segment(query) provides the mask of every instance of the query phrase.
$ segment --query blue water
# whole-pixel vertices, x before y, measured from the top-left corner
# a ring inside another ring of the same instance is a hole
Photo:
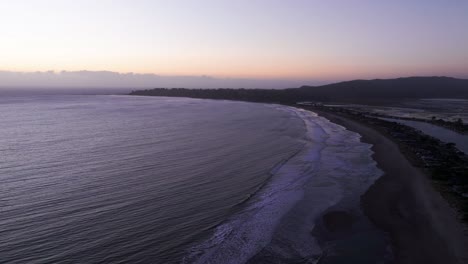
[[[118,96],[68,96],[0,97],[0,207],[0,263],[244,263],[253,257],[261,258],[265,252],[280,259],[304,258],[316,261],[325,249],[310,232],[321,214],[333,206],[359,211],[359,197],[381,174],[371,157],[370,146],[360,142],[358,135],[311,113],[281,106],[234,102],[192,99]],[[286,250],[277,250],[279,242],[292,245]],[[285,228],[289,223],[294,223],[294,228]]]

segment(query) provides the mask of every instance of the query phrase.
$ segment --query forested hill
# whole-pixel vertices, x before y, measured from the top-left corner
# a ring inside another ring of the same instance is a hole
[[[171,89],[161,88],[133,91],[130,95],[182,97],[235,100],[261,102],[268,102],[289,103],[301,101],[342,102],[369,102],[369,101],[428,98],[463,98],[468,99],[468,80],[445,77],[408,77],[410,78],[363,80],[358,80],[343,82],[320,86],[303,86],[299,88],[293,88],[280,90],[254,89],[191,89],[175,88]]]

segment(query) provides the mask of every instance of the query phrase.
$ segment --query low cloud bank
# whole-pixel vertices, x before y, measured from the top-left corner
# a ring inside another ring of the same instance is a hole
[[[122,73],[107,71],[66,71],[56,72],[52,71],[42,72],[22,72],[0,71],[0,88],[50,88],[54,89],[61,88],[106,88],[130,90],[133,89],[156,88],[251,88],[274,88],[272,89],[297,87],[305,84],[304,81],[282,80],[227,78],[217,78],[206,76],[162,76],[153,74]]]

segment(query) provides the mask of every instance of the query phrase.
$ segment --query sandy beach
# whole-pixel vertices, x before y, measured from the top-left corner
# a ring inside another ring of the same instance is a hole
[[[361,203],[365,213],[377,227],[389,233],[392,243],[392,248],[396,263],[468,263],[468,240],[464,232],[464,226],[458,221],[456,213],[433,187],[428,177],[418,168],[412,165],[400,151],[398,145],[380,133],[375,129],[369,126],[332,113],[313,110],[316,113],[361,135],[362,141],[373,145],[372,149],[374,153],[373,157],[384,174],[362,197]]]

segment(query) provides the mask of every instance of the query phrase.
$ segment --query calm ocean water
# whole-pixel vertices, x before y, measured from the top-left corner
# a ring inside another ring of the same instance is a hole
[[[359,197],[381,174],[372,159],[369,145],[361,143],[358,135],[309,112],[279,106],[234,102],[172,98],[116,96],[38,96],[34,97],[0,97],[0,263],[244,263],[255,258],[257,263],[273,258],[279,260],[305,259],[317,260],[323,251],[340,247],[332,243],[323,244],[312,233],[317,217],[330,208],[353,209],[360,218]],[[365,234],[374,235],[375,231],[366,224]],[[382,242],[379,236],[372,241]]]

